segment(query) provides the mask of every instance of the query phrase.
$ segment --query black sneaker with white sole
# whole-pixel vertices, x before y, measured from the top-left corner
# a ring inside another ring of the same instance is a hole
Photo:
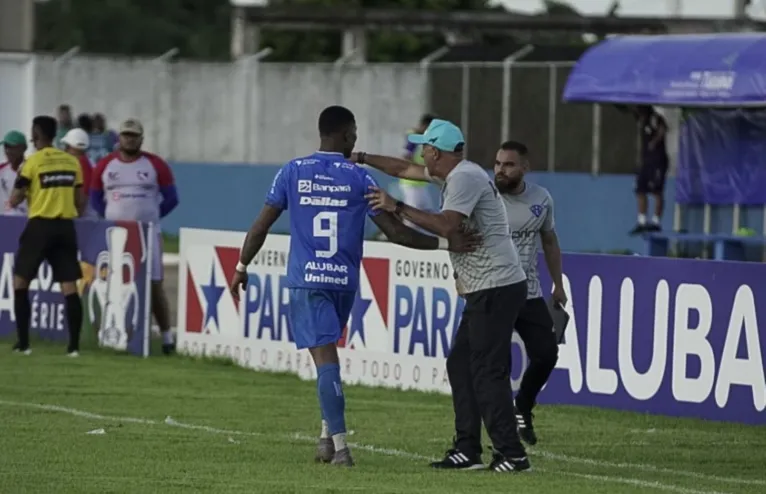
[[[534,415],[530,412],[522,412],[516,407],[514,407],[515,414],[519,436],[525,442],[530,445],[535,445],[538,440],[534,428],[533,421]]]
[[[486,468],[481,459],[480,455],[472,455],[461,452],[458,448],[454,448],[447,451],[444,459],[431,463],[432,468],[440,469],[463,470],[477,470]]]
[[[31,353],[31,349],[29,345],[23,345],[19,342],[18,342],[13,346],[12,351],[15,353],[19,353],[25,355],[30,355]]]
[[[526,456],[519,458],[509,458],[504,456],[500,453],[495,451],[493,454],[493,458],[489,468],[492,471],[502,473],[516,473],[525,471],[531,469],[531,464]]]

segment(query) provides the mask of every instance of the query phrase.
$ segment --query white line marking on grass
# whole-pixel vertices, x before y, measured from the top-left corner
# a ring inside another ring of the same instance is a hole
[[[164,420],[164,424],[184,429],[203,431],[215,434],[235,435],[242,436],[261,437],[265,435],[257,432],[249,432],[234,430],[229,430],[216,428],[204,425],[199,425],[179,422],[169,416]]]
[[[746,485],[766,486],[766,481],[762,480],[720,476],[688,471],[665,468],[647,464],[620,462],[612,462],[572,456],[554,453],[538,449],[532,449],[528,452],[533,456],[537,456],[553,460],[608,468],[625,469],[630,469],[648,472],[689,477],[701,480],[714,481],[725,483],[732,483]]]
[[[51,412],[56,412],[93,420],[100,420],[147,425],[163,425],[215,434],[260,437],[268,436],[262,433],[222,429],[209,426],[179,422],[169,416],[163,421],[134,417],[114,416],[99,414],[73,408],[54,405],[0,400],[0,405],[41,410]],[[567,462],[626,469],[634,468],[661,473],[673,473],[723,482],[733,482],[760,485],[763,481],[709,476],[692,472],[677,471],[655,467],[651,465],[613,463],[583,458],[571,457],[537,450],[534,454],[553,460]],[[548,470],[548,473],[565,475],[594,481],[625,484],[683,494],[726,494],[718,491],[697,490],[655,481],[648,481],[626,477],[597,475],[558,470]],[[351,447],[368,452],[418,461],[435,461],[432,457],[400,450],[350,442]],[[280,437],[305,442],[316,442],[316,437],[300,433],[296,433]],[[535,467],[536,472],[547,470]]]

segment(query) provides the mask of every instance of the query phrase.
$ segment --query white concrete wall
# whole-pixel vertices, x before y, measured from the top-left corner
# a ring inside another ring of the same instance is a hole
[[[71,104],[75,115],[84,112],[100,112],[106,115],[111,126],[116,127],[123,118],[136,117],[143,121],[146,133],[145,147],[175,161],[250,163],[280,163],[300,154],[313,152],[317,144],[316,119],[321,108],[333,104],[343,104],[356,113],[359,130],[359,148],[374,152],[399,153],[403,146],[404,134],[417,120],[427,106],[426,75],[415,65],[369,65],[362,67],[335,67],[331,64],[263,64],[247,67],[242,63],[198,63],[182,62],[167,64],[145,59],[118,59],[78,56],[59,64],[50,56],[37,56],[34,95],[34,113],[54,114],[58,103]],[[0,75],[8,63],[0,60]]]

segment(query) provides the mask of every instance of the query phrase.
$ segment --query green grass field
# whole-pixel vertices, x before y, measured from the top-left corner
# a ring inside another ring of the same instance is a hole
[[[32,356],[2,354],[0,367],[0,493],[304,493],[362,492],[367,493],[537,493],[594,494],[671,492],[682,493],[766,493],[766,429],[570,407],[540,407],[537,414],[540,444],[530,450],[534,471],[516,476],[481,472],[434,472],[425,466],[429,459],[443,453],[451,436],[451,403],[447,396],[356,387],[347,387],[347,411],[357,466],[350,470],[313,463],[313,445],[319,422],[314,384],[286,375],[262,374],[240,369],[224,362],[177,357],[153,357],[144,361],[106,351],[86,351],[80,359],[66,359],[60,346],[38,343]]]
[[[179,238],[178,236],[166,233],[163,233],[163,252],[166,253],[175,254],[179,253]]]

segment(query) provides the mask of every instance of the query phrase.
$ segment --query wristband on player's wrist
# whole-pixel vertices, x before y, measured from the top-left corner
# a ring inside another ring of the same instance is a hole
[[[246,273],[247,269],[247,265],[243,263],[240,261],[239,260],[235,268],[236,271],[242,273]]]
[[[449,242],[447,239],[439,237],[438,240],[438,249],[441,250],[448,250],[449,248]]]

